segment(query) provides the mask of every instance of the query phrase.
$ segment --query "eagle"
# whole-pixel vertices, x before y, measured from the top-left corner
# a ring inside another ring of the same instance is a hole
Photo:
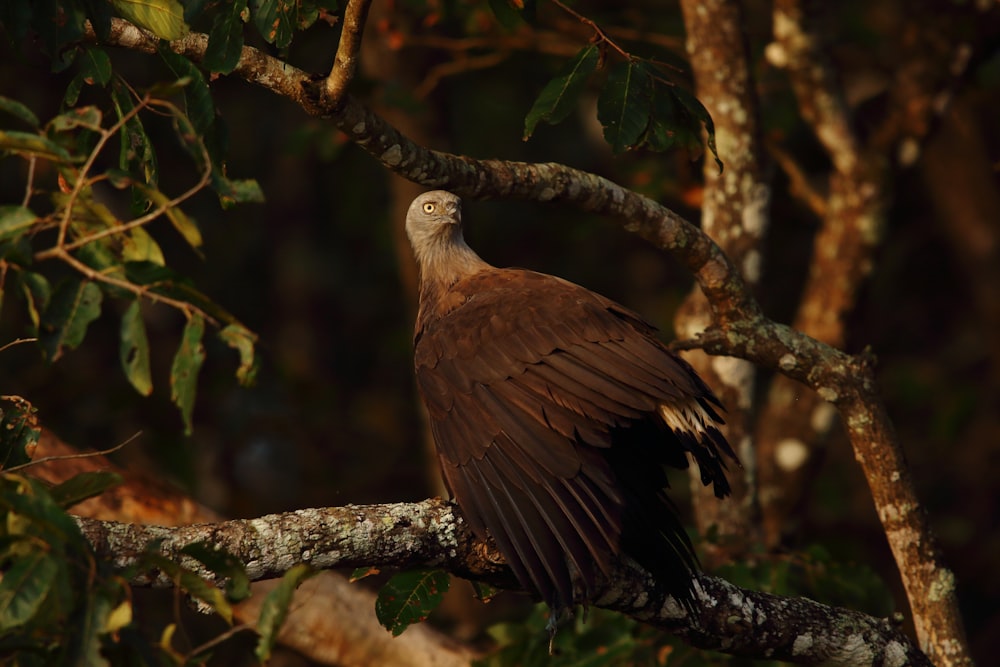
[[[690,609],[697,563],[692,544],[668,495],[666,468],[687,469],[690,456],[699,465],[701,479],[720,498],[730,495],[726,459],[739,461],[720,430],[722,405],[693,369],[660,341],[655,328],[635,312],[588,289],[555,276],[517,268],[497,268],[482,260],[463,239],[460,197],[441,190],[420,194],[407,209],[406,229],[419,269],[419,304],[414,337],[415,373],[446,487],[477,536],[492,540],[523,587],[560,613],[592,600],[602,577],[609,577],[616,559],[629,556],[654,576],[657,585]]]

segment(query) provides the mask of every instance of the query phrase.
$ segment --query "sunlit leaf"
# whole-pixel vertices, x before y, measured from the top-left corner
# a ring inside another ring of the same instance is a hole
[[[115,9],[121,17],[133,23],[150,31],[161,39],[174,40],[182,38],[190,31],[184,20],[184,6],[177,0],[111,0]]]
[[[15,559],[13,563],[0,580],[0,633],[22,625],[29,621],[43,603],[56,577],[58,570],[58,563],[52,555],[39,551],[33,551]]]
[[[49,492],[53,500],[63,508],[67,509],[89,498],[99,495],[108,489],[121,484],[123,480],[119,474],[109,471],[84,471],[53,487]]]
[[[181,343],[174,357],[170,373],[171,387],[171,399],[180,410],[185,429],[185,434],[189,435],[192,431],[192,420],[198,374],[206,356],[202,340],[204,332],[204,320],[200,314],[192,314],[189,319],[182,334]]]
[[[525,118],[524,139],[528,139],[533,133],[539,120],[555,125],[565,119],[576,107],[578,97],[583,90],[589,77],[594,71],[599,60],[599,48],[595,45],[589,45],[580,51],[572,61],[554,78],[543,89]]]
[[[131,624],[133,617],[133,612],[132,603],[128,600],[123,601],[109,613],[105,620],[105,624],[100,633],[115,633]]]
[[[38,118],[29,108],[19,101],[6,97],[0,96],[0,110],[19,119],[34,128],[38,128],[40,124]]]
[[[61,357],[65,349],[75,349],[83,341],[88,326],[100,313],[102,294],[100,289],[92,282],[72,278],[61,283],[56,289],[47,308],[42,316],[40,330],[41,338],[40,343],[48,361],[52,363]]]
[[[449,574],[439,570],[414,570],[395,574],[379,592],[376,602],[376,614],[380,623],[396,636],[400,635],[411,624],[423,621],[440,603],[450,584]]]
[[[284,574],[275,588],[269,592],[263,601],[257,623],[257,631],[260,635],[255,652],[256,657],[262,662],[266,662],[269,658],[279,632],[286,619],[294,592],[301,583],[313,575],[316,571],[304,564],[298,564],[293,566]]]
[[[59,161],[70,161],[70,155],[65,149],[45,137],[35,134],[16,131],[0,131],[0,150],[6,150],[25,155],[31,155]]]
[[[20,235],[27,231],[34,223],[38,219],[32,210],[24,206],[16,205],[0,205],[0,241],[11,239]]]
[[[219,337],[228,345],[238,351],[240,358],[240,364],[236,372],[237,381],[243,386],[251,386],[255,380],[257,369],[255,350],[256,336],[246,328],[238,324],[229,324],[219,332]]]
[[[122,258],[126,261],[147,261],[159,264],[165,264],[165,258],[159,246],[150,234],[142,227],[134,227],[127,232],[122,240]]]
[[[122,317],[119,353],[121,365],[127,378],[138,393],[144,396],[149,396],[153,388],[151,376],[149,345],[139,300],[135,300],[126,310]]]
[[[244,43],[242,14],[246,9],[247,0],[226,0],[216,14],[209,35],[209,39],[204,58],[203,64],[210,71],[214,72],[229,73],[235,68],[239,61]]]
[[[56,132],[62,132],[72,130],[80,127],[96,131],[100,130],[103,116],[100,110],[94,105],[71,109],[67,112],[53,118],[47,125],[50,130]]]
[[[646,129],[649,120],[651,99],[651,80],[639,63],[632,60],[616,64],[610,71],[607,82],[598,99],[598,117],[604,129],[604,137],[615,153],[620,153],[636,145]]]
[[[40,327],[41,313],[45,311],[51,297],[51,287],[45,275],[25,270],[21,275],[21,289],[28,309],[28,313],[37,333]]]

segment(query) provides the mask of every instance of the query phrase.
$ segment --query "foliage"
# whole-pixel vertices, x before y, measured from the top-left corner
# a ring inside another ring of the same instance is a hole
[[[28,129],[0,129],[1,158],[24,164],[23,203],[0,207],[0,273],[21,297],[44,357],[50,364],[81,345],[92,322],[101,315],[106,297],[126,303],[120,326],[120,362],[127,379],[141,395],[153,392],[149,346],[140,304],[143,300],[173,307],[188,320],[171,372],[172,396],[190,433],[196,380],[205,353],[201,341],[206,321],[222,327],[221,339],[240,353],[239,381],[249,384],[253,379],[255,336],[224,309],[213,303],[168,266],[162,249],[147,227],[164,217],[193,250],[200,251],[201,237],[197,223],[179,207],[204,188],[213,188],[224,202],[258,201],[261,193],[254,183],[226,179],[220,157],[213,155],[204,136],[213,132],[215,114],[210,95],[193,93],[205,84],[184,67],[184,78],[140,93],[112,75],[104,52],[88,47],[78,61],[85,80],[102,88],[110,113],[96,105],[76,106],[42,124],[31,110],[15,100],[0,99],[5,121]],[[180,195],[171,197],[161,190],[156,154],[143,125],[149,113],[170,117],[177,139],[194,164],[197,177]],[[79,76],[71,81],[68,104],[77,101]],[[185,99],[186,111],[171,99],[180,93]],[[59,266],[73,269],[68,275]]]
[[[250,597],[249,580],[242,564],[229,554],[203,542],[189,545],[183,551],[214,575],[212,580],[159,554],[153,543],[134,565],[121,572],[110,562],[96,558],[92,548],[67,510],[77,503],[97,495],[122,481],[114,472],[85,472],[53,487],[27,475],[30,462],[15,471],[8,467],[0,477],[0,656],[17,655],[17,665],[82,664],[98,666],[123,663],[153,665],[203,664],[209,657],[210,645],[186,654],[177,649],[173,640],[177,620],[152,634],[136,617],[129,578],[140,572],[160,571],[169,577],[178,591],[201,602],[205,608],[232,624],[232,603]],[[265,661],[287,614],[292,592],[312,572],[306,566],[293,567],[264,601],[258,625],[258,656]],[[5,426],[25,421],[33,409],[25,400],[4,396],[10,406],[4,410],[4,428],[0,429],[0,459],[8,462],[25,461],[37,440],[38,429],[10,429]],[[214,579],[223,580],[223,589],[218,588]]]
[[[411,570],[396,574],[380,589],[376,602],[376,614],[381,624],[397,636],[414,623],[424,621],[441,602],[450,585],[450,576],[441,570]]]
[[[722,165],[715,147],[713,123],[706,109],[696,97],[669,79],[656,63],[627,55],[626,59],[611,66],[598,98],[598,117],[604,129],[604,137],[615,153],[637,148],[664,151],[677,146],[685,148],[697,155],[700,151],[702,128],[707,132],[707,142],[721,170]],[[596,44],[590,44],[582,49],[543,89],[525,118],[524,139],[530,138],[540,120],[554,125],[565,119],[576,107],[578,99],[594,71],[606,58],[604,50]]]

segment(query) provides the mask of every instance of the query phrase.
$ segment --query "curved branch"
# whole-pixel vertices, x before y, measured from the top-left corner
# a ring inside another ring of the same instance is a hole
[[[177,527],[144,526],[77,518],[83,532],[100,556],[121,570],[135,564],[151,540],[160,540],[160,553],[212,579],[214,575],[180,552],[184,546],[201,540],[222,547],[246,564],[252,580],[278,576],[300,561],[320,568],[360,566],[433,567],[509,589],[518,586],[510,571],[500,563],[494,547],[478,540],[452,504],[436,499],[418,503],[357,506],[303,510],[251,519]],[[666,630],[695,646],[743,656],[784,660],[798,664],[860,667],[864,665],[904,664],[929,667],[931,663],[909,639],[886,620],[800,598],[787,598],[743,589],[716,577],[698,575],[696,611],[688,614],[673,599],[658,591],[650,576],[633,562],[621,562],[599,589],[595,605],[623,613]],[[147,569],[133,578],[134,584],[170,586],[170,577]]]
[[[341,36],[332,69],[325,81],[324,92],[324,103],[332,107],[338,106],[348,86],[356,72],[363,30],[366,22],[371,0],[349,0],[346,7]]]
[[[869,481],[875,505],[888,536],[909,535],[908,546],[892,539],[894,557],[901,572],[921,642],[934,659],[949,664],[970,664],[952,575],[939,561],[936,546],[907,469],[902,450],[875,387],[874,374],[867,357],[854,357],[764,317],[742,278],[716,244],[678,214],[649,199],[596,175],[553,163],[538,164],[476,159],[434,151],[415,144],[352,96],[346,94],[337,108],[326,107],[310,93],[308,74],[252,48],[245,46],[234,74],[299,104],[308,113],[329,118],[352,140],[392,171],[427,186],[445,187],[465,196],[516,198],[542,202],[561,201],[585,211],[621,218],[627,228],[668,250],[693,273],[711,305],[713,326],[703,335],[706,352],[741,357],[805,383],[841,410],[857,457]],[[117,18],[113,21],[108,43],[154,53],[156,38]],[[204,57],[207,36],[192,34],[169,45],[173,50],[196,61]]]

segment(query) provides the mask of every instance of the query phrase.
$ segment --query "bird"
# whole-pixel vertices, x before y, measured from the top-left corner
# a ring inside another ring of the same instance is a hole
[[[436,190],[417,195],[407,210],[405,228],[418,266],[419,290],[414,336],[414,363],[417,388],[424,404],[446,488],[479,539],[492,540],[522,587],[544,601],[557,616],[592,601],[602,577],[610,577],[616,559],[626,556],[639,563],[665,591],[688,609],[693,609],[693,583],[698,566],[693,546],[669,496],[666,468],[686,469],[691,456],[699,467],[702,482],[721,499],[732,492],[726,476],[727,459],[740,463],[721,431],[723,406],[693,368],[659,341],[656,328],[637,313],[605,297],[559,277],[518,268],[497,268],[486,262],[464,241],[461,199],[450,191]]]

